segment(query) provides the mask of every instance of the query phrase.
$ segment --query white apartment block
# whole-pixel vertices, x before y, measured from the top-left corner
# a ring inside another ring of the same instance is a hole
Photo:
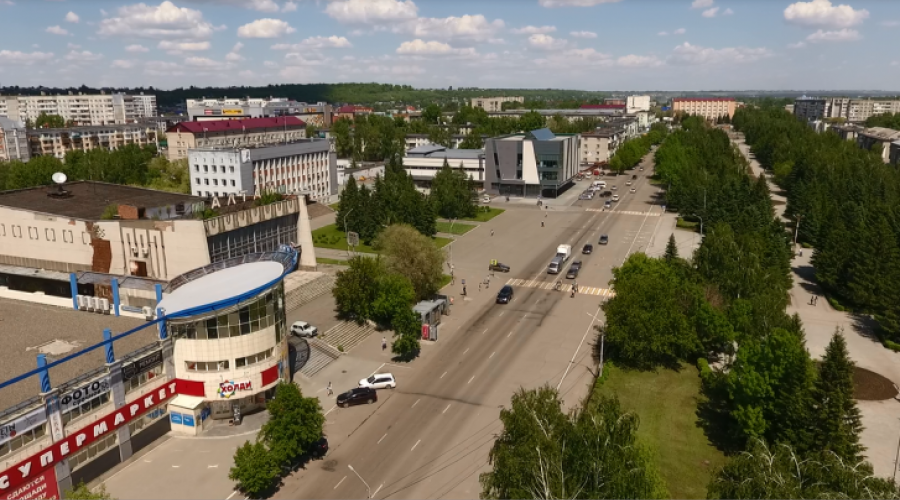
[[[158,116],[158,111],[156,97],[155,95],[146,95],[142,93],[141,94],[133,96],[134,100],[135,115],[139,118],[150,118]]]
[[[64,159],[67,152],[72,151],[88,151],[92,149],[99,148],[114,150],[129,144],[135,144],[140,146],[151,145],[159,146],[157,128],[153,125],[127,124],[129,125],[110,125],[81,127],[29,129],[27,133],[30,156],[53,156],[59,159]]]
[[[481,185],[485,180],[484,170],[485,158],[483,149],[449,149],[441,145],[427,144],[408,150],[403,159],[403,167],[419,187],[430,188],[431,182],[435,176],[443,167],[446,162],[451,168],[456,169],[462,168],[471,180]]]
[[[635,95],[633,96],[628,96],[626,100],[626,109],[627,113],[635,113],[641,111],[649,111],[651,106],[650,104],[651,100],[649,95],[638,96],[640,95]]]
[[[66,122],[72,121],[79,126],[87,126],[135,123],[140,116],[135,105],[135,96],[120,94],[76,94],[71,92],[64,95],[0,96],[0,114],[17,121],[34,121],[42,113],[61,116]],[[155,116],[155,96],[145,96],[145,100],[152,97],[153,116]],[[142,110],[147,110],[146,105],[142,104]]]
[[[30,159],[30,155],[25,124],[0,115],[0,161],[10,161],[17,160],[26,162]]]
[[[796,117],[808,121],[813,121],[828,118],[844,118],[847,122],[857,123],[866,121],[870,117],[886,113],[900,113],[900,100],[878,99],[853,99],[845,97],[836,97],[820,98],[803,96],[795,100],[793,112]]]
[[[307,123],[320,128],[329,127],[332,122],[332,106],[323,101],[314,104],[296,101],[286,98],[219,98],[186,99],[186,105],[187,113],[191,121],[280,117],[285,116],[295,116]]]
[[[479,97],[471,99],[471,107],[475,108],[476,107],[482,108],[489,112],[502,111],[502,104],[506,102],[515,102],[524,103],[525,98],[522,96],[503,96],[501,97]]]
[[[266,192],[277,192],[285,194],[307,193],[312,200],[328,203],[337,193],[337,159],[330,140],[323,139],[307,139],[287,144],[250,148],[216,147],[192,149],[187,153],[191,179],[191,189],[194,196],[209,197],[226,196],[230,194],[262,194]]]

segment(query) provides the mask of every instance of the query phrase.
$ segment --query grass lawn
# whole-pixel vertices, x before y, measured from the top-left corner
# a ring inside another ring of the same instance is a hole
[[[316,260],[318,264],[336,265],[340,265],[344,266],[348,265],[346,260],[342,260],[327,258],[317,258]]]
[[[346,234],[338,230],[334,223],[312,231],[313,241],[315,247],[342,250],[347,250]],[[355,247],[355,251],[365,253],[377,253],[377,251],[360,240],[359,246]],[[452,242],[452,238],[434,237],[432,239],[437,246],[441,248]]]
[[[438,221],[436,224],[437,230],[438,232],[459,235],[465,234],[473,229],[478,226],[473,225],[460,223],[456,222],[452,223],[452,228],[450,222]]]
[[[685,364],[681,371],[661,370],[657,372],[628,371],[608,365],[607,379],[598,390],[597,394],[609,396],[617,395],[624,409],[636,412],[640,419],[639,437],[655,456],[661,474],[667,486],[671,498],[684,498],[695,499],[706,498],[706,488],[712,475],[725,461],[724,454],[710,444],[703,431],[697,424],[697,402],[700,395],[700,381],[696,368]]]
[[[685,220],[679,216],[676,223],[676,227],[678,228],[690,230],[695,232],[699,232],[699,222],[693,222]]]
[[[338,211],[340,203],[338,202],[335,203],[328,206],[335,211]]]
[[[438,291],[439,290],[450,284],[451,280],[452,280],[451,276],[446,274],[442,274],[442,277],[438,287]]]
[[[438,248],[442,248],[451,243],[453,240],[452,238],[438,237],[431,238],[437,246]]]
[[[464,220],[479,222],[486,222],[503,213],[506,210],[491,207],[487,207],[489,211],[481,211],[484,209],[482,207],[478,207],[479,211],[475,217],[463,219]]]

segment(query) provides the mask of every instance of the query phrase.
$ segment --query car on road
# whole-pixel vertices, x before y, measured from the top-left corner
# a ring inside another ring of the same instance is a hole
[[[635,179],[637,179],[637,175],[635,173],[632,177],[633,181]]]
[[[616,189],[617,191],[617,186],[613,185],[611,188],[611,190],[615,191]]]
[[[367,378],[359,380],[359,388],[366,388],[379,389],[388,388],[392,389],[396,387],[396,382],[393,375],[390,373],[376,373]]]
[[[512,286],[506,285],[502,287],[497,296],[496,301],[497,304],[508,304],[512,300],[514,293]]]
[[[644,168],[643,167],[639,167],[640,172],[641,171],[644,171]]]
[[[604,208],[608,209],[611,208],[611,203],[608,199],[604,204]]]
[[[579,260],[572,263],[566,275],[566,279],[576,279],[582,266],[582,261]]]
[[[616,194],[612,196],[612,201],[616,202],[619,201],[619,196]]]
[[[502,272],[510,272],[510,267],[493,259],[489,265],[489,271]]]
[[[607,245],[609,240],[608,235],[604,234],[605,235],[601,235],[599,239],[598,244],[603,245]]]
[[[593,250],[593,245],[589,244],[585,244],[582,250],[582,254],[591,254]]]
[[[338,395],[336,399],[337,405],[344,408],[355,405],[362,404],[371,404],[378,401],[376,389],[369,387],[358,387]]]
[[[307,322],[303,321],[295,321],[291,326],[290,330],[293,335],[301,337],[314,337],[318,335],[318,330],[316,326],[311,325]]]
[[[311,455],[316,458],[321,458],[325,456],[329,449],[327,438],[323,435],[317,442],[312,445],[310,452]]]
[[[636,189],[635,188],[631,188],[630,191],[630,193],[635,193],[636,191]]]
[[[630,180],[626,182],[627,187],[628,186],[631,186],[632,184],[632,180],[631,182]]]

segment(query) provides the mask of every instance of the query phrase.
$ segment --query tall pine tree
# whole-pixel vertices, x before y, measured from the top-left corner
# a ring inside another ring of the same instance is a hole
[[[345,232],[349,230],[344,224],[352,231],[360,232],[360,228],[356,227],[354,221],[359,219],[363,214],[360,211],[360,199],[359,190],[356,183],[355,178],[351,175],[348,179],[340,196],[340,201],[335,222],[338,229]],[[355,220],[350,217],[356,215]]]
[[[863,446],[859,442],[859,436],[863,429],[860,413],[853,398],[853,378],[854,364],[850,358],[845,340],[841,331],[837,329],[826,349],[826,353],[821,364],[813,393],[814,407],[812,414],[816,425],[814,446],[834,453],[846,462],[855,463],[862,459]]]
[[[673,232],[670,237],[666,246],[664,257],[667,262],[672,262],[678,259],[678,251],[676,243]]]

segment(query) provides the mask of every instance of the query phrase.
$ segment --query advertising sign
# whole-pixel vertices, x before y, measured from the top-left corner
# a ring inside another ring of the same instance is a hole
[[[234,396],[237,391],[245,391],[252,390],[252,384],[250,380],[243,380],[237,381],[231,380],[233,381],[225,381],[219,384],[218,394],[220,398],[228,399],[233,396]]]
[[[133,361],[123,364],[122,371],[123,379],[127,381],[149,370],[158,365],[162,364],[163,358],[162,350],[156,352]]]
[[[243,110],[241,109],[223,109],[222,112],[223,115],[243,115]]]
[[[65,413],[83,404],[91,401],[110,391],[110,379],[107,375],[106,377],[88,382],[61,396],[60,401],[60,412]]]
[[[42,499],[51,500],[58,500],[60,496],[58,488],[57,480],[54,469],[51,468],[29,481],[13,491],[3,493],[0,499],[9,500],[21,500],[25,499],[34,500]]]
[[[191,427],[195,427],[195,420],[193,415],[185,414],[181,417],[183,417],[183,425]]]
[[[179,424],[179,425],[183,424],[183,421],[182,414],[174,412],[170,412],[170,419],[172,424]]]
[[[4,444],[19,435],[35,428],[41,425],[47,421],[45,408],[43,406],[30,412],[18,417],[12,421],[0,424],[0,445]]]

